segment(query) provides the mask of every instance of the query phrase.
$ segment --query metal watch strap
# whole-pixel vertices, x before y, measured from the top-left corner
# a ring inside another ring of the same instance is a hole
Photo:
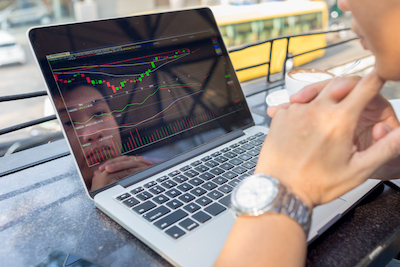
[[[298,196],[293,195],[291,192],[286,189],[284,194],[282,196],[282,204],[280,212],[285,214],[297,221],[303,228],[307,237],[309,232],[311,223],[311,215],[312,213],[304,202],[299,199]]]

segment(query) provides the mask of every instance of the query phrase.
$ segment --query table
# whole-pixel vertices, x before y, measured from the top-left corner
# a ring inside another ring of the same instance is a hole
[[[164,259],[96,208],[85,192],[66,144],[65,140],[61,140],[12,155],[0,159],[0,239],[2,244],[0,248],[0,263],[4,266],[34,266],[40,263],[54,250],[60,250],[74,254],[104,266],[171,266]],[[400,249],[400,190],[386,182],[336,223],[322,236],[309,246],[307,266],[381,266],[389,261]],[[265,114],[266,106],[264,101],[266,92],[247,98],[257,124],[269,125],[270,119]],[[400,111],[400,100],[394,103]]]

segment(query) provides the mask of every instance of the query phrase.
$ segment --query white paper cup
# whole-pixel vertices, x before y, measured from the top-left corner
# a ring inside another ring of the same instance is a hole
[[[285,78],[286,89],[289,97],[302,89],[307,85],[333,78],[335,75],[331,73],[322,70],[308,69],[294,69],[286,73]]]

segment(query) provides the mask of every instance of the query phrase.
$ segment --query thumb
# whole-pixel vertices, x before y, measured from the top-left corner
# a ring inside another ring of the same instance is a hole
[[[400,127],[398,127],[388,133],[384,137],[380,139],[374,144],[364,151],[358,152],[355,154],[352,160],[355,164],[359,166],[360,174],[364,177],[369,177],[373,173],[380,167],[390,160],[399,157],[400,153]]]

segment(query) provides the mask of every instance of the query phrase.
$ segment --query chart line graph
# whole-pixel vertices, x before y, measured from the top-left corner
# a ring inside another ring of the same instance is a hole
[[[188,48],[184,48],[175,50],[144,56],[102,64],[87,66],[79,66],[54,69],[53,74],[56,81],[64,84],[75,83],[82,83],[82,82],[93,85],[103,84],[112,89],[113,93],[116,93],[128,84],[134,84],[143,81],[144,78],[157,71],[168,64],[170,64],[191,54],[191,50]],[[138,71],[136,68],[145,65],[150,65],[146,70]],[[116,78],[123,78],[123,80],[113,80]],[[103,77],[109,77],[108,81]],[[144,59],[149,58],[148,61]]]
[[[141,102],[127,104],[125,107],[120,110],[114,110],[109,113],[104,113],[96,115],[96,114],[87,120],[83,122],[71,122],[74,124],[81,125],[86,124],[91,120],[96,117],[106,116],[107,115],[111,115],[116,112],[122,112],[128,108],[128,107],[138,105],[143,105],[150,97],[155,95],[159,90],[166,89],[181,88],[189,86],[202,86],[202,84],[200,83],[190,83],[188,84],[179,84],[167,85],[159,86],[154,92],[149,95]]]
[[[127,127],[131,128],[133,126],[137,127],[142,124],[158,117],[163,114],[177,105],[181,102],[194,96],[204,92],[204,90],[202,90],[195,93],[179,98],[175,100],[164,109],[156,114],[144,120],[137,122],[126,124],[122,124],[117,127],[103,128],[100,130],[95,131],[91,132],[85,132],[82,134],[78,134],[78,137],[88,136],[101,132],[108,130],[111,130],[117,128],[123,128]]]

